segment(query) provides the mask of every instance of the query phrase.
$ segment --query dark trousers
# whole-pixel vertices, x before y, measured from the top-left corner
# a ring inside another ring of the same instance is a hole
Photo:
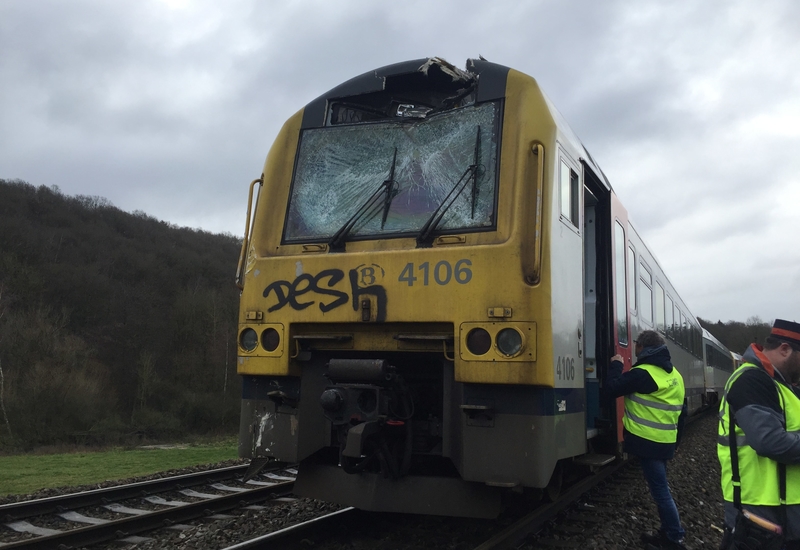
[[[666,460],[640,458],[640,463],[652,497],[656,504],[661,522],[660,530],[665,534],[667,538],[675,542],[681,541],[684,537],[685,531],[681,525],[679,514],[668,485],[666,471]]]

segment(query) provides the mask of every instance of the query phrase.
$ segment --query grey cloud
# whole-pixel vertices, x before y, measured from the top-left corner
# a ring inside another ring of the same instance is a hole
[[[377,3],[365,0],[331,3],[306,1],[286,3],[233,0],[223,5],[201,0],[171,10],[164,1],[4,0],[0,10],[0,178],[22,178],[36,185],[59,185],[65,193],[105,196],[125,211],[137,209],[178,224],[242,234],[247,183],[259,174],[267,152],[282,123],[309,101],[347,79],[395,61],[438,55],[463,68],[465,59],[481,55],[534,76],[602,166],[646,240],[664,247],[653,249],[682,284],[679,289],[699,316],[743,319],[754,313],[766,318],[796,302],[743,290],[760,280],[719,271],[715,266],[752,241],[750,233],[773,239],[769,224],[744,225],[741,218],[742,205],[764,208],[763,197],[778,197],[774,210],[783,212],[787,187],[798,184],[798,133],[781,135],[769,128],[794,107],[800,86],[795,73],[800,60],[796,29],[800,26],[800,4],[782,0],[761,6],[748,1],[658,2],[533,1]],[[798,279],[798,265],[790,263],[781,280],[767,283],[779,290]],[[675,249],[675,239],[697,252],[690,256]],[[769,124],[757,126],[758,117],[769,117]]]

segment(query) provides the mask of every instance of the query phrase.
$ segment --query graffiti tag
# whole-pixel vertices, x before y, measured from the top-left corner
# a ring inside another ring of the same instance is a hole
[[[386,274],[378,264],[361,265],[349,271],[350,293],[333,288],[344,279],[344,272],[339,269],[324,270],[315,275],[304,273],[297,276],[293,281],[279,280],[272,283],[264,289],[263,295],[266,299],[273,293],[277,302],[268,308],[268,312],[278,311],[287,305],[298,312],[318,302],[318,307],[324,314],[351,301],[354,312],[359,310],[359,299],[365,296],[374,296],[377,302],[376,322],[385,322],[387,297],[385,288],[377,282]],[[329,302],[318,298],[311,299],[314,294],[333,297]]]

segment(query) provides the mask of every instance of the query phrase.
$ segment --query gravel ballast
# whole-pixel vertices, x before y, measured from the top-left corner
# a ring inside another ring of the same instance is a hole
[[[639,538],[643,531],[658,529],[658,514],[637,464],[633,462],[615,477],[594,489],[543,529],[527,539],[522,548],[590,548],[602,550],[643,548]],[[687,533],[686,544],[691,549],[716,549],[720,543],[723,512],[719,477],[720,471],[716,453],[716,416],[711,412],[689,425],[677,456],[669,463],[668,478]],[[495,520],[474,520],[393,514],[376,514],[363,531],[349,535],[340,534],[327,542],[315,542],[314,549],[345,549],[378,548],[397,550],[442,548],[464,550],[472,548],[514,520],[506,514]],[[214,521],[196,521],[183,530],[164,529],[144,535],[154,540],[137,544],[136,548],[218,549],[338,510],[341,506],[303,498],[255,510],[230,511],[233,518]],[[44,490],[31,495],[4,497],[0,504],[124,483],[119,481],[90,486]],[[133,482],[234,465],[241,461],[227,461],[222,463],[167,472],[123,482]],[[106,548],[121,548],[117,543]]]

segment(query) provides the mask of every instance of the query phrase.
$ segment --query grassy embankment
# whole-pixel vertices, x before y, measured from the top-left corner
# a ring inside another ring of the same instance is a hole
[[[123,479],[202,464],[209,464],[237,458],[237,445],[235,440],[226,440],[215,443],[182,448],[118,450],[56,454],[0,456],[0,496],[11,494],[27,494],[46,488],[95,484],[105,481]]]

